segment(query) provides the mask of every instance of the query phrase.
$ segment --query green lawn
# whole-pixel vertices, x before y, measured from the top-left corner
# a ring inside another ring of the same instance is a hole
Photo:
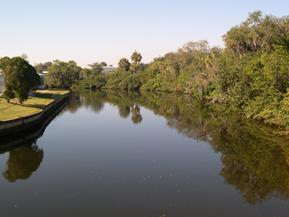
[[[59,97],[67,93],[68,93],[68,91],[58,90],[37,90],[34,95],[35,96],[30,96],[28,100],[21,104],[15,99],[8,103],[7,102],[4,98],[0,98],[0,122],[2,121],[6,121],[16,119],[22,117],[23,117],[41,112],[44,107],[52,102]]]

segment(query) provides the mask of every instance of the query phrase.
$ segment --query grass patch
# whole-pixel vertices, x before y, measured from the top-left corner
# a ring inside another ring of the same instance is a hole
[[[13,120],[19,118],[31,115],[36,114],[42,111],[44,107],[51,103],[56,99],[65,94],[69,92],[68,91],[58,90],[36,90],[33,95],[29,97],[29,99],[22,104],[19,103],[17,99],[11,100],[9,104],[5,99],[1,97],[0,100],[0,122],[3,121]]]

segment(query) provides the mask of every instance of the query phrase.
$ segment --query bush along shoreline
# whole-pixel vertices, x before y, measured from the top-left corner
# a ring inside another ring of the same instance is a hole
[[[178,92],[189,95],[201,101],[206,105],[211,107],[222,106],[222,112],[237,112],[251,119],[264,122],[266,124],[277,127],[285,134],[289,132],[289,17],[264,16],[259,10],[249,15],[248,19],[239,25],[232,28],[224,35],[225,48],[210,47],[207,41],[189,42],[176,52],[169,53],[162,57],[156,59],[149,64],[145,65],[141,63],[142,56],[136,52],[131,56],[131,62],[125,58],[121,59],[118,67],[115,71],[105,74],[100,73],[87,75],[86,72],[76,86],[84,88],[130,90],[165,92]]]

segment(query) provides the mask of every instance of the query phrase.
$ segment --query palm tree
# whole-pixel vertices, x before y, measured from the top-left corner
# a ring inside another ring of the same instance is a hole
[[[118,68],[123,71],[129,71],[131,65],[128,59],[124,58],[123,58],[119,61],[118,66]]]
[[[141,54],[136,51],[132,54],[131,59],[133,63],[135,63],[140,64],[142,59],[142,58]]]

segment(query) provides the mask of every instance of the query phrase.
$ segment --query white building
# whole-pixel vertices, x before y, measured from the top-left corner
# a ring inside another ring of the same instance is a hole
[[[104,73],[104,74],[112,72],[117,69],[118,68],[116,68],[112,66],[104,66],[106,67],[102,67],[102,73]],[[83,66],[82,68],[92,69],[91,68],[91,67],[89,64],[88,66]],[[43,73],[45,73],[44,71]]]
[[[116,70],[116,68],[111,66],[107,66],[109,67],[103,67],[103,71],[101,72],[105,73],[109,73],[115,70]]]

